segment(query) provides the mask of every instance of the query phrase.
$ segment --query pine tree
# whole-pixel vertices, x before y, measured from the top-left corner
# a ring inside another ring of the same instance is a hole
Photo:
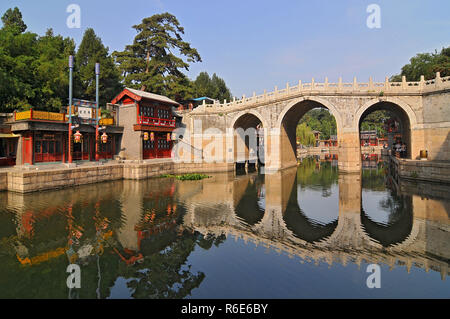
[[[8,9],[2,17],[3,27],[6,28],[13,30],[14,34],[19,34],[25,32],[27,28],[27,26],[24,22],[22,18],[22,14],[19,9],[16,7],[13,9]]]
[[[168,13],[154,15],[150,17],[143,19],[141,24],[132,26],[138,33],[132,45],[127,45],[123,52],[115,52],[113,53],[126,86],[168,96],[179,100],[185,98],[182,95],[191,90],[191,85],[182,70],[189,70],[189,63],[201,62],[201,58],[196,49],[192,48],[189,43],[183,41],[182,36],[185,30],[180,25],[176,17]]]
[[[75,92],[76,97],[88,100],[95,101],[96,95],[95,64],[100,62],[99,93],[100,105],[104,105],[109,102],[122,90],[122,86],[120,82],[120,76],[112,57],[108,55],[108,48],[104,46],[101,39],[97,36],[92,28],[88,28],[85,32],[81,43],[75,57]]]

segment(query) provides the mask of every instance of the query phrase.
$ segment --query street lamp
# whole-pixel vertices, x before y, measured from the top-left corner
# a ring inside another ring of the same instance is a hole
[[[96,133],[95,137],[96,141],[95,158],[96,161],[99,161],[99,111],[99,82],[100,68],[100,64],[96,62],[95,66],[96,82],[96,116],[95,120],[96,128]]]
[[[68,162],[72,164],[72,86],[73,66],[73,57],[71,54],[69,57],[69,122],[68,129],[69,127],[68,138]]]

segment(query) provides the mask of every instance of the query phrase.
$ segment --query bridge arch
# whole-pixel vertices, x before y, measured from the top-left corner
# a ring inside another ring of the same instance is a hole
[[[397,98],[391,97],[379,97],[381,98],[372,99],[368,101],[364,104],[358,109],[354,118],[354,127],[358,127],[359,121],[360,123],[361,118],[365,112],[375,105],[381,103],[389,103],[395,105],[399,107],[407,114],[412,128],[414,128],[417,124],[417,118],[415,113],[410,105]]]
[[[317,97],[307,96],[292,100],[285,106],[279,116],[275,127],[279,132],[279,168],[284,168],[294,166],[297,164],[296,128],[299,121],[307,112],[315,108],[326,108],[335,117],[337,133],[339,136],[342,126],[341,116],[337,108],[329,100]]]
[[[396,98],[388,97],[381,97],[377,99],[371,99],[358,109],[354,118],[355,122],[354,125],[360,132],[360,126],[364,118],[373,112],[379,110],[387,111],[393,115],[399,122],[399,132],[401,132],[401,137],[402,143],[405,143],[407,147],[407,152],[406,157],[411,158],[412,154],[417,153],[413,150],[412,129],[416,127],[417,123],[417,119],[415,114],[411,107],[406,103]],[[391,149],[397,139],[397,135],[393,132],[388,134],[388,144]]]
[[[265,118],[265,117],[260,114],[257,110],[253,109],[250,110],[242,111],[236,114],[233,118],[229,126],[229,128],[231,128],[235,129],[236,127],[240,127],[240,126],[236,126],[237,123],[239,125],[239,121],[242,121],[246,117],[250,115],[252,115],[258,119],[262,124],[264,128],[269,128],[268,122]]]
[[[248,110],[239,112],[233,119],[229,128],[232,130],[233,142],[234,161],[238,167],[244,168],[245,163],[253,165],[257,162],[260,163],[264,163],[266,148],[264,144],[267,139],[267,130],[269,127],[268,121],[255,109]],[[258,129],[262,127],[262,131]],[[251,129],[255,129],[252,133]]]
[[[317,97],[310,96],[306,96],[294,100],[290,102],[284,107],[277,120],[276,128],[281,128],[284,119],[286,115],[292,108],[305,101],[311,101],[321,105],[329,110],[336,119],[338,133],[341,129],[341,125],[342,121],[340,113],[336,107],[332,103],[325,99]]]

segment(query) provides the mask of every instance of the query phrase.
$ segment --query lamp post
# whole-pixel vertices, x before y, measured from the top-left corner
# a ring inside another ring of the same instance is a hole
[[[69,127],[68,138],[68,163],[72,163],[72,111],[72,86],[73,66],[73,57],[71,54],[69,57],[69,110],[69,124],[68,129]]]
[[[96,84],[96,116],[95,120],[96,128],[96,133],[95,137],[96,141],[95,152],[95,161],[99,161],[99,111],[99,84],[100,64],[98,63],[95,64]]]

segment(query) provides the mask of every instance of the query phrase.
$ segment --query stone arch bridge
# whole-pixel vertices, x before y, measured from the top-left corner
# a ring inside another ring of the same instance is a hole
[[[361,167],[359,132],[360,123],[365,116],[376,110],[389,110],[399,118],[404,132],[404,140],[407,145],[407,157],[411,159],[419,159],[420,150],[427,150],[430,160],[450,160],[450,77],[442,77],[437,73],[435,79],[425,81],[423,75],[418,82],[406,82],[405,77],[399,82],[389,82],[388,78],[383,82],[373,82],[371,78],[365,83],[357,82],[356,77],[352,83],[343,83],[341,79],[336,83],[329,83],[327,79],[322,83],[316,83],[314,79],[309,83],[299,83],[293,86],[287,85],[282,90],[275,87],[274,91],[248,97],[243,96],[242,99],[200,106],[183,117],[184,136],[190,135],[183,140],[184,144],[201,151],[201,157],[195,151],[177,150],[176,158],[181,161],[190,161],[235,164],[243,155],[249,160],[255,151],[243,133],[237,133],[238,128],[245,130],[258,127],[263,143],[260,155],[264,160],[266,171],[282,169],[296,165],[296,148],[295,129],[298,122],[305,113],[314,108],[325,107],[334,115],[337,124],[339,169],[343,171],[359,171]],[[241,143],[244,147],[239,149]]]

